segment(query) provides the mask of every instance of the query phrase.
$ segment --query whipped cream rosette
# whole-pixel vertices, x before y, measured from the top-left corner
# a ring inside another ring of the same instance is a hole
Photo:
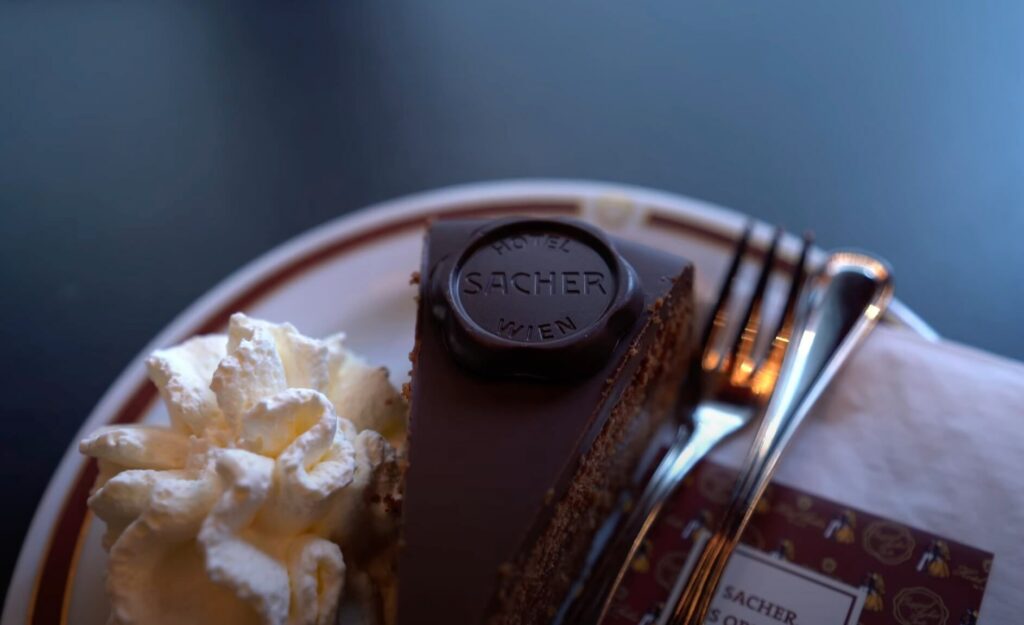
[[[386,370],[371,367],[344,348],[341,334],[320,341],[303,336],[290,324],[272,324],[237,314],[231,318],[228,336],[203,336],[155,353],[147,360],[149,375],[158,388],[170,415],[170,426],[129,425],[103,428],[81,442],[80,451],[99,460],[100,472],[88,505],[107,524],[104,545],[109,551],[108,589],[112,623],[153,625],[190,623],[296,625],[335,623],[348,567],[349,577],[363,587],[369,577],[387,587],[385,555],[393,548],[399,472],[395,447],[404,436],[407,404],[388,382]]]

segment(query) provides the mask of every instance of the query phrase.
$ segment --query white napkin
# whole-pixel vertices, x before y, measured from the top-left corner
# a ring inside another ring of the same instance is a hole
[[[782,483],[948,538],[993,552],[995,556],[980,615],[981,622],[997,624],[1018,622],[1024,612],[1024,365],[949,342],[933,343],[901,329],[879,327],[853,356],[795,436],[780,463],[775,479]],[[755,427],[715,452],[714,460],[737,467],[742,461]]]

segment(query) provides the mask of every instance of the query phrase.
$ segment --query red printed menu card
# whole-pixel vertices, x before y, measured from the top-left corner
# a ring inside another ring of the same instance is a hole
[[[719,625],[975,625],[993,557],[982,550],[779,484],[772,484],[762,499],[739,548],[732,557],[705,623]],[[653,625],[680,571],[691,565],[696,555],[694,545],[704,541],[725,508],[735,479],[735,472],[705,461],[688,477],[678,496],[668,506],[635,560],[604,625]]]

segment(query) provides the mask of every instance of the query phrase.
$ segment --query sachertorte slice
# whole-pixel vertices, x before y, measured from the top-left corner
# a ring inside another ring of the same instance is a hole
[[[548,624],[578,571],[595,530],[630,477],[655,428],[667,418],[682,382],[693,340],[693,266],[688,260],[625,241],[610,239],[595,228],[573,220],[438,220],[427,232],[422,263],[416,346],[413,355],[409,451],[403,502],[397,614],[397,625]]]

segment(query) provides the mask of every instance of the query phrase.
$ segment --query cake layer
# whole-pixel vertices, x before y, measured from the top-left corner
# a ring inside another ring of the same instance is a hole
[[[403,536],[399,564],[398,624],[482,623],[537,595],[525,582],[538,562],[549,574],[555,561],[536,552],[535,546],[551,540],[553,523],[581,516],[565,515],[565,504],[578,511],[600,508],[596,491],[621,486],[638,443],[671,401],[689,339],[692,298],[692,265],[683,259],[625,241],[608,242],[599,233],[564,222],[517,222],[489,239],[492,222],[443,220],[432,225],[425,242],[411,396],[409,455],[403,506]],[[536,330],[509,335],[503,311],[514,311],[515,324]],[[602,462],[587,464],[596,439],[601,446]],[[571,488],[584,477],[590,480],[584,497]],[[644,405],[651,410],[630,431],[630,423]],[[574,538],[583,542],[594,530],[581,526]],[[523,614],[520,622],[534,622],[534,616]],[[606,428],[614,414],[615,428]]]

